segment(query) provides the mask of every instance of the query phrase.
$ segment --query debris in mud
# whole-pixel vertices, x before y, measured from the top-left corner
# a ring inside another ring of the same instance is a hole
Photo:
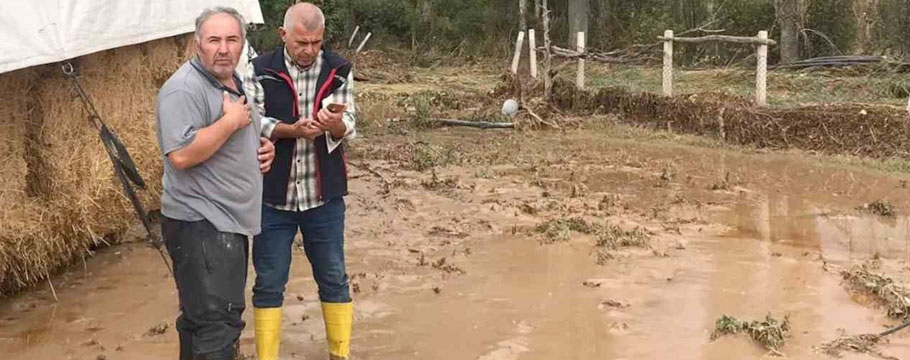
[[[891,217],[895,216],[894,208],[892,204],[886,200],[882,200],[880,199],[864,205],[858,206],[857,210],[881,216]]]
[[[625,230],[618,226],[610,223],[604,224],[590,223],[578,217],[566,218],[552,219],[539,224],[535,227],[535,231],[545,235],[545,239],[542,243],[549,244],[560,241],[567,241],[572,231],[587,234],[593,234],[596,239],[596,246],[610,250],[616,250],[622,247],[637,246],[646,248],[650,248],[649,240],[650,236],[643,228],[637,227],[631,230]]]
[[[448,228],[439,226],[433,226],[430,231],[428,231],[427,235],[432,236],[461,238],[465,238],[471,236],[467,233]]]
[[[435,190],[454,189],[458,187],[459,183],[457,178],[452,177],[444,179],[441,179],[433,169],[431,179],[422,181],[421,184],[425,189],[430,190]]]
[[[432,288],[434,289],[433,290],[435,294],[440,294],[441,292],[441,288],[437,286],[436,286]]]
[[[650,237],[646,231],[641,227],[637,227],[631,230],[625,230],[616,225],[608,224],[595,226],[596,244],[597,247],[615,250],[621,247],[627,247],[634,246],[646,248],[650,248]]]
[[[604,280],[600,279],[591,279],[587,280],[584,280],[581,285],[592,288],[600,287],[604,282]]]
[[[145,336],[149,336],[148,337],[161,335],[165,333],[169,327],[169,323],[162,322],[149,329],[145,334]]]
[[[421,255],[418,261],[417,266],[426,266],[428,263],[426,259],[425,254],[421,253]]]
[[[310,317],[309,315],[303,314],[301,317],[301,321],[303,322],[307,321]]]
[[[304,297],[302,295],[298,294],[296,297],[298,301],[304,301]]]
[[[719,182],[712,184],[709,188],[709,190],[716,191],[721,190],[726,191],[730,190],[732,186],[729,172],[726,172],[724,178],[719,181]]]
[[[434,146],[424,142],[416,142],[408,144],[402,149],[396,151],[389,157],[396,157],[401,161],[406,163],[414,170],[421,172],[432,169],[436,167],[443,167],[452,164],[457,164],[462,156],[454,147],[443,148],[438,146]]]
[[[652,254],[657,257],[666,258],[670,256],[668,253],[654,249],[653,251],[652,249]]]
[[[355,282],[354,281],[351,285],[353,293],[355,294],[359,294],[361,292],[360,285],[359,283]]]
[[[598,249],[597,253],[597,257],[596,264],[599,265],[604,265],[611,260],[615,259],[615,255],[610,252],[609,250],[605,249],[601,248],[603,249]]]
[[[819,346],[815,347],[816,351],[820,351],[827,355],[838,358],[842,357],[843,353],[848,351],[873,355],[883,359],[894,360],[898,360],[898,358],[889,356],[881,352],[876,346],[882,339],[878,334],[865,334],[849,336],[844,334],[839,338],[832,341],[823,343]]]
[[[781,355],[779,349],[785,345],[785,339],[789,337],[790,328],[789,317],[785,316],[782,322],[768,314],[764,321],[759,321],[745,322],[731,316],[724,315],[716,321],[716,328],[711,337],[712,341],[722,336],[729,335],[748,334],[752,340],[762,345],[771,352],[776,355]]]
[[[572,218],[566,218],[552,219],[539,224],[535,228],[536,232],[544,234],[545,238],[542,242],[545,244],[551,244],[557,242],[568,241],[571,231],[589,234],[593,231],[591,224],[580,218],[576,217]]]
[[[618,301],[608,299],[601,302],[599,306],[599,308],[607,307],[616,308],[627,308],[631,306]]]
[[[437,261],[432,264],[433,268],[443,271],[447,273],[456,273],[462,275],[467,272],[453,264],[446,264],[446,258],[442,257]]]
[[[658,181],[655,187],[664,188],[669,186],[673,178],[673,174],[668,168],[664,168],[658,176]]]
[[[615,206],[619,206],[621,204],[619,196],[613,195],[609,196],[605,194],[598,204],[598,210],[602,211],[607,210],[611,207]]]
[[[105,355],[101,354],[99,354],[96,358],[96,360],[107,360],[107,357]]]
[[[90,332],[97,332],[103,330],[104,328],[100,326],[96,325],[88,328],[86,330]]]
[[[686,203],[686,198],[679,194],[675,194],[673,198],[670,203],[672,205],[677,205]],[[691,178],[691,177],[692,176],[688,177]]]
[[[120,352],[124,351],[125,350],[123,346],[122,345],[118,345],[115,349],[115,351]]]
[[[679,235],[683,234],[682,233],[681,229],[679,226],[663,225],[663,230],[669,233],[673,233]]]
[[[92,338],[82,344],[82,345],[87,347],[92,346],[100,345],[100,343],[97,339],[93,338]]]
[[[910,317],[910,289],[904,286],[895,283],[894,280],[881,274],[872,273],[872,267],[867,264],[860,266],[855,266],[849,270],[842,270],[841,274],[846,285],[851,290],[873,296],[881,305],[887,308],[887,313],[889,317],[897,319],[904,319]]]
[[[581,183],[576,183],[572,185],[571,193],[570,194],[570,198],[576,198],[585,196],[588,192],[588,188],[585,184]]]

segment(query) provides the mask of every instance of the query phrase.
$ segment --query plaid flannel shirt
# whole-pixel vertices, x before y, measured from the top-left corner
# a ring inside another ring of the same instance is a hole
[[[313,141],[298,137],[293,158],[287,192],[286,204],[265,204],[278,210],[291,211],[303,211],[321,206],[325,203],[317,198],[316,157]],[[310,117],[314,109],[317,83],[323,60],[323,52],[321,51],[312,65],[305,69],[298,67],[285,50],[284,56],[286,65],[298,96],[298,106],[304,116]],[[343,141],[356,137],[353,80],[353,70],[344,84],[324,99],[323,104],[333,103],[346,104],[347,106],[342,119],[347,128],[343,139],[336,140],[329,133],[325,133],[327,146],[330,153],[336,149]],[[244,78],[244,89],[248,97],[257,108],[261,114],[265,114],[263,87],[256,78],[254,70],[251,66]],[[280,120],[270,117],[262,116],[262,137],[271,138],[274,129]]]

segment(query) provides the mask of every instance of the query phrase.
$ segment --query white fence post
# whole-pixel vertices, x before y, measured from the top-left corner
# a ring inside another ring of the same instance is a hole
[[[372,32],[369,32],[362,41],[356,50],[355,53],[358,53],[363,49],[367,42],[370,38],[372,34]]]
[[[578,67],[577,71],[576,84],[578,89],[584,89],[585,83],[585,62],[584,57],[578,57]],[[577,51],[581,54],[585,53],[585,32],[577,32]]]
[[[517,41],[513,58],[511,70],[513,74],[517,74],[518,70],[521,52],[522,47],[525,34],[523,31],[519,31]]]
[[[765,107],[767,102],[767,68],[768,46],[766,42],[768,38],[768,31],[760,31],[758,34],[758,39],[764,42],[757,46],[757,63],[756,86],[756,105],[759,107]]]
[[[529,56],[530,64],[530,70],[532,78],[537,79],[538,77],[537,70],[536,46],[535,31],[534,29],[528,29],[529,46],[530,50]]]
[[[352,48],[353,44],[354,41],[358,32],[359,32],[360,26],[357,26],[352,34],[348,43],[348,48]]]
[[[673,41],[672,39],[674,35],[672,30],[665,30],[664,35],[665,39],[664,44],[663,73],[662,77],[663,95],[669,97],[673,96]]]

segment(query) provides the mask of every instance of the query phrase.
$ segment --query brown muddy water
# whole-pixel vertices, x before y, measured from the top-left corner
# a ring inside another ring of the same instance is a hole
[[[881,259],[885,273],[899,281],[910,281],[910,240],[908,176],[847,165],[805,154],[787,154],[692,147],[664,140],[616,139],[589,129],[558,134],[439,130],[419,135],[425,143],[456,148],[465,162],[417,173],[384,154],[404,149],[408,139],[400,136],[367,137],[352,172],[352,193],[348,200],[348,265],[357,309],[352,350],[354,359],[756,359],[771,355],[742,335],[709,340],[717,319],[726,313],[747,320],[789,316],[793,330],[781,352],[789,359],[826,359],[812,347],[838,337],[840,329],[852,334],[878,332],[897,323],[866,297],[853,296],[842,286],[837,270],[876,256]],[[175,359],[178,351],[173,323],[178,308],[173,284],[155,251],[137,243],[100,250],[98,255],[51,279],[59,301],[55,302],[47,284],[0,303],[0,359]],[[326,359],[324,336],[315,287],[303,251],[297,251],[285,303],[282,359]],[[548,243],[533,229],[544,221],[571,217],[630,228],[640,227],[650,234],[650,247],[621,248],[599,266],[594,237],[573,231],[567,240]],[[910,359],[910,331],[895,334],[880,350],[894,357]],[[855,207],[882,198],[895,206],[896,216],[884,217],[860,212]],[[248,326],[241,339],[244,352],[253,355],[252,312],[245,312]],[[161,335],[149,331],[161,323],[168,327]],[[864,354],[845,354],[847,359],[874,358]]]

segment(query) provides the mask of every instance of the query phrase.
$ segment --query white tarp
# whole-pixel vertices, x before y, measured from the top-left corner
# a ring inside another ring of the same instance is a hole
[[[37,65],[61,61],[104,50],[141,43],[194,31],[196,18],[204,9],[215,6],[230,6],[238,10],[245,18],[246,22],[264,23],[258,0],[0,0],[0,73]]]

